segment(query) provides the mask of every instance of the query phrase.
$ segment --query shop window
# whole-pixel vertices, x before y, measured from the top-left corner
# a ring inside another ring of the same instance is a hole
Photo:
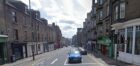
[[[125,42],[124,44],[125,38],[125,30],[124,29],[120,29],[119,32],[119,45],[120,43],[119,47],[119,51],[120,51],[124,52],[125,48]]]
[[[128,53],[132,53],[132,49],[133,39],[133,27],[128,27],[127,30],[127,48],[126,52]]]
[[[135,54],[140,55],[140,26],[136,26],[136,30],[135,43]]]

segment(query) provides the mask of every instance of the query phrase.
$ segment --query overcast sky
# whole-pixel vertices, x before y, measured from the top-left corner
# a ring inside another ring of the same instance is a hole
[[[62,34],[64,37],[71,38],[75,33],[76,35],[77,28],[79,28],[83,26],[83,23],[85,20],[87,12],[90,12],[91,11],[92,1],[93,0],[31,0],[32,9],[39,10],[41,13],[41,17],[46,18],[49,22],[49,24],[53,24],[51,23],[54,22],[58,25],[59,25],[62,32]],[[26,4],[28,5],[29,0],[20,0],[22,1]]]

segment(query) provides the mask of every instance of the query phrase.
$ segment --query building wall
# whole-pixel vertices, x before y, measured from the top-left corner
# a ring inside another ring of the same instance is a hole
[[[140,22],[140,18],[138,18],[136,19],[130,20],[121,24],[121,23],[115,26],[112,27],[115,27],[115,31],[118,31],[120,34],[121,32],[117,30],[123,29],[125,30],[124,33],[124,38],[125,42],[123,44],[119,42],[120,43],[116,46],[121,47],[117,49],[119,50],[115,50],[119,52],[118,60],[125,61],[123,62],[131,63],[135,64],[140,65],[139,62],[140,64],[139,59],[140,54],[137,52],[139,52],[138,48],[140,47],[136,47],[140,45],[135,45],[139,43],[137,40],[140,38],[136,36],[139,36],[139,34],[135,32],[138,32],[139,30],[137,27],[140,25],[139,20]],[[128,34],[128,27],[132,27],[132,29],[133,29],[131,34]],[[131,42],[131,46],[128,47],[128,46]],[[127,40],[130,38],[131,38],[131,40]],[[129,36],[132,35],[132,37]],[[131,52],[127,52],[130,51],[131,50]],[[119,34],[118,36],[120,36]],[[122,46],[123,45],[125,46]]]
[[[118,34],[122,32],[119,30],[124,29],[124,37],[126,37],[122,39],[124,39],[123,43],[125,45],[121,45],[122,43],[119,42],[118,44],[121,44],[117,46],[122,48],[120,48],[115,52],[119,51],[119,55],[118,59],[125,62],[130,63],[137,64],[135,65],[140,65],[139,62],[140,64],[139,59],[140,61],[139,54],[137,54],[134,52],[139,50],[137,49],[136,49],[138,45],[136,47],[137,42],[136,44],[137,41],[136,40],[140,38],[136,37],[140,34],[135,33],[140,30],[136,28],[140,25],[139,21],[140,21],[139,19],[140,15],[140,10],[139,6],[140,6],[139,2],[140,2],[139,0],[132,0],[134,1],[130,0],[125,0],[125,15],[124,19],[120,19],[120,18],[115,22],[114,22],[112,26],[117,34],[119,35],[117,36],[121,36],[121,34]],[[128,33],[129,30],[130,32],[129,27],[132,27],[132,32],[133,33],[129,34]],[[116,2],[112,5],[116,5],[118,3]],[[131,38],[131,40],[128,39]],[[131,46],[128,45],[132,44],[131,45]],[[131,35],[132,37],[129,36]],[[118,40],[120,41],[119,38]]]
[[[27,53],[27,56],[32,56],[32,51],[31,47],[32,45],[36,46],[34,48],[35,54],[38,54],[43,53],[43,42],[46,43],[47,41],[47,31],[48,33],[47,27],[47,23],[46,21],[42,21],[41,18],[32,18],[30,21],[30,18],[29,13],[22,11],[19,10],[10,3],[6,3],[6,5],[2,4],[2,0],[1,0],[0,5],[0,12],[3,14],[0,14],[0,21],[1,19],[0,23],[1,27],[0,25],[1,30],[0,28],[0,33],[4,33],[8,35],[8,47],[9,53],[8,51],[9,55],[8,53],[9,57],[9,60],[11,60],[12,54],[14,51],[11,50],[15,48],[10,47],[13,45],[11,44],[16,42],[19,43],[20,46],[20,43],[24,43],[25,45],[24,44],[22,48],[23,52],[22,50],[23,54],[23,56],[24,58]],[[16,21],[17,22],[13,21],[13,17],[12,12],[15,12],[16,14]],[[16,36],[14,32],[14,29],[17,29],[18,31],[18,39],[17,41]],[[40,45],[40,50],[38,51],[37,52],[38,48],[39,50],[38,45]],[[3,9],[4,7],[5,5],[5,9]],[[6,17],[3,16],[5,15]],[[3,11],[4,10],[6,11]],[[4,21],[5,20],[7,21]],[[25,47],[26,46],[28,47]]]
[[[4,17],[5,19],[4,15],[5,13],[4,12],[4,8],[3,3],[4,5],[3,0],[1,0],[0,3],[0,14],[1,12],[0,17],[0,26],[1,30],[0,28],[0,34],[3,34],[4,32],[4,30],[6,30],[5,24],[4,21],[5,23]]]
[[[126,3],[126,18],[125,16],[126,20],[136,19],[134,18],[139,18],[140,16],[140,7],[139,9],[140,3],[139,5],[140,0],[132,0],[134,1],[130,0],[127,0]]]
[[[38,42],[37,47],[38,45],[38,54],[40,54],[44,52],[43,42]]]
[[[0,30],[0,34],[3,34],[8,35],[8,40],[7,42],[8,46],[9,60],[14,57],[12,57],[15,52],[15,51],[12,50],[16,48],[12,47],[18,45],[21,47],[15,47],[22,50],[21,52],[17,52],[19,53],[23,52],[23,58],[25,58],[27,54],[27,57],[32,56],[32,51],[34,51],[34,54],[39,54],[44,52],[44,48],[43,45],[48,43],[51,42],[53,42],[53,44],[60,44],[61,38],[62,36],[61,31],[57,25],[48,26],[47,20],[43,18],[40,17],[40,15],[39,11],[27,9],[27,13],[25,10],[24,5],[26,8],[26,5],[25,4],[20,2],[12,3],[8,2],[5,4],[4,5],[3,0],[0,0]],[[54,49],[54,45],[51,45],[51,50]],[[16,40],[16,33],[15,29],[17,30],[17,34],[18,36]],[[31,17],[29,14],[31,11]],[[15,6],[15,5],[19,5],[20,6]],[[31,48],[33,47],[34,49]],[[46,46],[48,45],[44,45]],[[21,7],[23,8],[20,8]],[[22,10],[24,11],[21,11]],[[36,15],[37,14],[39,15]]]

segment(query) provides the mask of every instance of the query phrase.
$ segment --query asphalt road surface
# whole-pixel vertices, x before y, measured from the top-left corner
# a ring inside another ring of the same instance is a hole
[[[51,53],[49,56],[47,56],[38,62],[31,65],[34,66],[106,66],[102,63],[98,62],[99,61],[95,58],[89,55],[86,55],[82,56],[82,63],[75,63],[69,64],[68,61],[68,56],[67,58],[68,54],[68,51],[69,53],[70,49],[74,49],[71,47],[65,47],[67,48],[60,49],[56,51],[52,52]]]

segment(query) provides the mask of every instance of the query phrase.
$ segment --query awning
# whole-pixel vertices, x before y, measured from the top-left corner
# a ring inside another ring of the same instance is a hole
[[[106,45],[109,46],[111,42],[111,41],[108,37],[104,36],[100,37],[97,41],[98,44]]]
[[[8,36],[6,35],[0,35],[0,43],[8,41],[7,40]]]

